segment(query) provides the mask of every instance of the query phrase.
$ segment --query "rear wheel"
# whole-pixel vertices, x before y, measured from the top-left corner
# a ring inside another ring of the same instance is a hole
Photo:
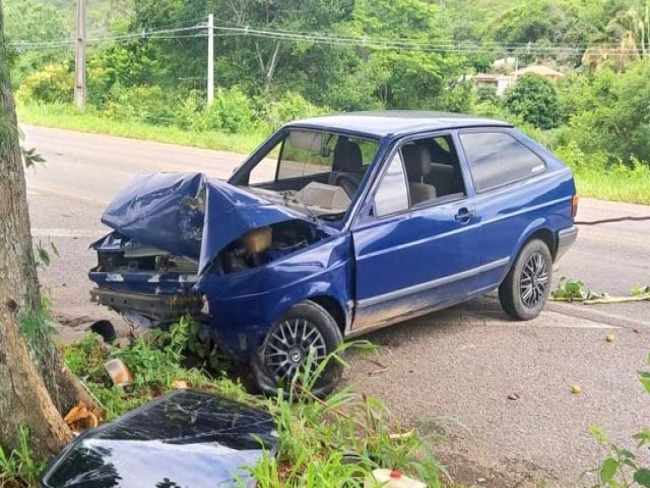
[[[549,294],[552,274],[552,257],[550,251],[545,243],[538,239],[533,239],[524,246],[511,269],[499,288],[499,298],[504,311],[517,320],[529,320],[537,317],[542,310]]]
[[[307,366],[307,358],[311,355],[313,362],[309,365],[312,372],[342,343],[342,336],[336,321],[322,306],[310,301],[305,301],[295,305],[282,316],[272,327],[267,334],[263,343],[254,355],[252,366],[256,381],[260,389],[267,394],[276,394],[278,387],[282,387],[287,391],[292,379]],[[318,396],[324,396],[331,392],[340,380],[342,368],[338,361],[330,360],[310,392]]]

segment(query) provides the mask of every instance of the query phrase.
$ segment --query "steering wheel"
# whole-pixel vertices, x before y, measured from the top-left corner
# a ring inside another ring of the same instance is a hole
[[[335,181],[336,185],[342,187],[350,199],[352,199],[358,187],[358,182],[348,175],[348,174],[342,173],[336,176]]]

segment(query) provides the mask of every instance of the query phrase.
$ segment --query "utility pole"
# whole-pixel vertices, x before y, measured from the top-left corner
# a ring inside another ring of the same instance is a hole
[[[214,19],[213,14],[208,14],[208,62],[207,85],[207,104],[212,105],[214,98]]]
[[[86,37],[85,0],[77,0],[76,38],[75,74],[74,83],[74,95],[75,105],[79,108],[84,108],[86,99],[86,74],[85,47]]]

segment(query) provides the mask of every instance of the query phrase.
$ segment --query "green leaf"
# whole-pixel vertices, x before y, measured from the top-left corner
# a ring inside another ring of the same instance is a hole
[[[607,458],[603,463],[600,472],[600,477],[602,482],[607,483],[612,480],[617,471],[619,467],[619,463],[615,459],[611,458]]]
[[[650,444],[650,429],[647,429],[634,435],[633,438],[638,441],[638,446],[636,447],[641,447],[646,444]]]
[[[52,250],[52,251],[56,257],[60,257],[60,254],[58,249],[54,242],[52,242],[51,241],[50,246]]]
[[[39,243],[36,248],[39,261],[46,267],[50,265],[51,261],[50,255],[49,254],[45,248],[44,249],[40,243]]]
[[[643,468],[637,471],[634,475],[634,481],[644,488],[650,488],[650,470]]]
[[[648,372],[641,372],[639,378],[642,385],[644,387],[648,394],[650,394],[650,373]]]
[[[604,445],[609,443],[609,437],[605,429],[596,425],[592,425],[588,428],[591,435],[596,439],[599,444]]]
[[[635,459],[635,455],[631,452],[630,451],[625,449],[621,449],[619,452],[619,454],[621,458],[630,459],[634,460]]]

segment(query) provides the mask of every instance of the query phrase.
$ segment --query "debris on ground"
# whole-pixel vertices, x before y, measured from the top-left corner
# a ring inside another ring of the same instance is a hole
[[[64,421],[73,432],[79,432],[94,428],[98,426],[102,419],[101,412],[95,407],[89,407],[80,402],[79,404],[72,408],[64,418]]]
[[[615,338],[615,335],[613,333],[610,333],[606,334],[606,341],[610,343],[614,342]]]
[[[638,288],[633,288],[630,295],[617,296],[606,293],[596,292],[586,289],[584,281],[573,280],[566,277],[562,277],[559,282],[557,287],[551,294],[549,299],[554,301],[575,302],[587,305],[598,304],[617,303],[621,303],[637,301],[650,301],[650,285]]]
[[[520,395],[517,393],[512,393],[507,396],[508,401],[509,400],[518,400],[520,399]]]
[[[129,386],[133,384],[133,379],[131,373],[125,363],[120,359],[113,359],[105,363],[105,368],[109,375],[110,375],[111,379],[116,386]]]
[[[426,486],[423,482],[403,475],[399,470],[381,469],[375,469],[365,481],[364,488],[373,488],[377,487],[388,488],[426,488]]]
[[[576,395],[578,395],[582,393],[582,388],[578,385],[573,385],[571,389],[571,392]]]
[[[394,338],[390,337],[388,337],[383,340],[381,344],[383,346],[391,348],[395,348],[400,346],[400,342]]]

